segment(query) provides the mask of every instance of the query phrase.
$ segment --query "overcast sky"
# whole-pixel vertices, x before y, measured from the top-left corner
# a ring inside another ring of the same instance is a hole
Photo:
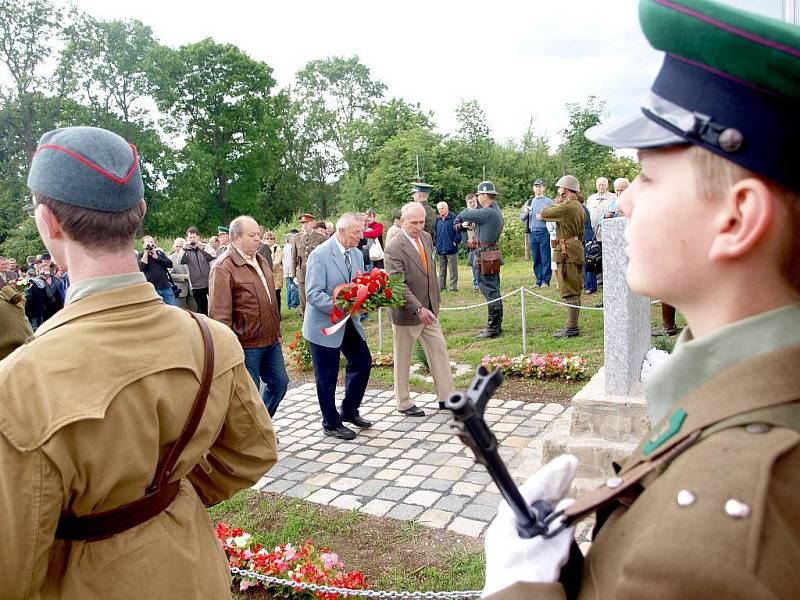
[[[334,55],[346,57],[356,55],[388,89],[387,95],[400,97],[434,112],[436,124],[443,133],[455,130],[455,109],[462,100],[476,99],[486,112],[495,139],[520,138],[532,118],[537,131],[556,141],[567,120],[565,102],[584,102],[589,94],[606,101],[611,117],[635,110],[659,68],[662,56],[648,45],[638,26],[637,0],[461,0],[404,0],[400,2],[295,0],[257,3],[240,0],[137,0],[123,3],[104,0],[73,0],[80,9],[100,19],[138,19],[151,27],[159,41],[174,47],[211,37],[218,42],[234,44],[256,59],[269,63],[281,88],[287,86],[307,61]],[[731,3],[780,17],[782,0],[727,0]]]

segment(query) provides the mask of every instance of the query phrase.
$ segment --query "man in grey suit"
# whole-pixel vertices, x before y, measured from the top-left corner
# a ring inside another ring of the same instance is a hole
[[[440,291],[433,260],[434,249],[430,235],[424,231],[426,214],[423,206],[415,201],[403,206],[401,214],[401,231],[386,247],[384,258],[388,274],[404,274],[406,286],[404,306],[391,309],[394,352],[394,370],[395,394],[399,412],[412,417],[422,417],[426,413],[411,401],[408,383],[413,344],[418,340],[422,346],[434,381],[440,408],[444,407],[444,402],[454,391],[446,343],[437,317],[440,306]]]
[[[364,270],[363,257],[357,246],[363,235],[363,217],[354,213],[345,213],[338,219],[334,235],[314,249],[308,257],[305,282],[306,292],[306,306],[302,330],[304,338],[308,340],[315,374],[316,388],[323,419],[323,433],[331,437],[350,440],[356,437],[356,432],[343,425],[343,420],[361,428],[371,427],[372,423],[359,415],[359,409],[370,375],[372,358],[366,342],[365,334],[358,318],[348,320],[344,326],[327,336],[321,330],[331,326],[332,296],[337,285],[350,282],[357,273]],[[341,353],[346,359],[345,392],[340,414],[335,405],[335,392]]]

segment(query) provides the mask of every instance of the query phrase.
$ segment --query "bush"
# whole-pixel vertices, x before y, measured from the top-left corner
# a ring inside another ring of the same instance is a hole
[[[45,251],[44,245],[39,235],[34,220],[30,218],[26,218],[18,227],[10,231],[6,239],[0,246],[0,255],[15,258],[19,266],[25,265],[25,260],[27,256],[40,254]]]

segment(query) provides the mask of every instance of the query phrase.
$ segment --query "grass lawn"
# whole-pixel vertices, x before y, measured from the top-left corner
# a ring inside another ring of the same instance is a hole
[[[442,311],[439,316],[452,361],[469,364],[476,368],[485,354],[515,356],[522,353],[521,306],[520,295],[516,294],[504,300],[503,336],[488,340],[479,340],[474,337],[486,324],[486,307],[455,311]],[[554,352],[579,354],[587,360],[590,377],[603,365],[603,312],[585,310],[580,313],[581,336],[555,340],[551,333],[564,326],[566,308],[526,295],[527,352]],[[580,389],[582,383],[554,381],[517,381],[507,381],[498,395],[533,401],[567,399]],[[519,259],[504,264],[501,275],[501,293],[505,294],[525,286],[545,297],[560,301],[560,296],[554,284],[551,288],[533,288],[534,279],[530,262]],[[463,262],[459,266],[459,292],[443,291],[442,307],[465,307],[484,302],[482,294],[471,292],[472,272]],[[384,313],[382,344],[379,348],[378,322],[377,315],[373,314],[364,322],[369,345],[373,353],[381,349],[385,353],[392,353],[392,335],[388,314]],[[282,328],[285,344],[291,340],[293,332],[301,328],[302,319],[298,309],[290,311],[284,307]],[[393,373],[391,367],[373,368],[370,387],[389,389],[393,388]],[[583,305],[593,307],[603,301],[602,286],[596,294],[582,297]],[[433,392],[433,385],[412,379],[411,383],[412,391]],[[455,380],[456,388],[466,388],[473,375],[463,375]],[[652,305],[652,325],[660,324],[660,305]],[[313,381],[313,373],[298,374],[293,372],[289,376],[294,379]],[[666,349],[671,348],[671,341],[661,340]]]

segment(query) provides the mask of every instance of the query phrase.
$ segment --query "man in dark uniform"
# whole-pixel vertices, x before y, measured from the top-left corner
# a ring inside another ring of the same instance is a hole
[[[667,301],[686,316],[687,323],[670,357],[644,383],[653,428],[614,477],[567,508],[566,515],[579,517],[597,510],[597,523],[582,573],[564,569],[573,533],[570,527],[549,539],[541,536],[523,540],[516,534],[508,507],[503,505],[486,535],[487,563],[484,597],[493,599],[564,598],[569,587],[580,598],[657,598],[661,600],[707,598],[797,598],[800,587],[800,331],[800,175],[793,146],[800,135],[800,28],[706,0],[641,0],[639,17],[647,40],[667,55],[640,112],[587,130],[587,138],[609,146],[638,148],[641,172],[617,203],[626,220],[627,281],[634,292]],[[577,464],[575,457],[560,456],[535,475],[522,490],[527,500],[557,503],[570,489]]]
[[[412,185],[412,193],[414,201],[421,203],[425,210],[425,226],[424,230],[433,238],[437,213],[435,209],[429,204],[428,200],[432,187],[418,179]]]
[[[580,190],[579,182],[574,176],[566,175],[559,179],[556,185],[558,189],[558,198],[555,204],[545,207],[536,218],[543,221],[556,222],[556,239],[551,243],[558,264],[557,277],[559,291],[563,300],[568,304],[566,326],[553,334],[555,338],[579,336],[578,319],[583,279],[582,265],[584,260],[584,240],[585,210],[578,197]]]
[[[487,306],[488,316],[486,329],[478,334],[476,338],[493,338],[502,334],[503,305],[500,296],[500,265],[499,240],[504,224],[504,218],[495,201],[497,193],[495,186],[490,180],[479,183],[477,194],[481,208],[463,210],[459,215],[460,220],[475,223],[478,244],[475,260],[479,262],[478,275],[479,289],[489,303]]]
[[[327,239],[325,235],[314,229],[315,223],[314,215],[307,213],[299,215],[302,231],[293,237],[292,242],[293,251],[290,266],[290,275],[299,288],[301,314],[304,314],[306,303],[306,291],[305,287],[306,275],[306,267],[309,256],[313,250]]]

